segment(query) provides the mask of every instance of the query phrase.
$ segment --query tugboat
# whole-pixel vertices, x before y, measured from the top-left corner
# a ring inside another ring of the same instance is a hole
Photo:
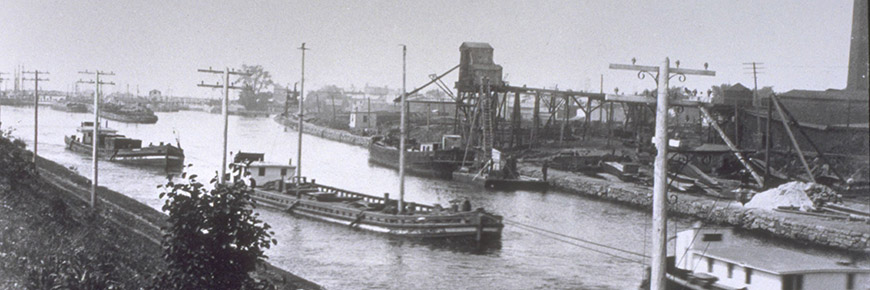
[[[123,135],[117,134],[117,130],[106,128],[100,128],[97,140],[98,148],[98,157],[113,162],[170,169],[181,168],[184,162],[184,153],[179,144],[174,145],[161,143],[157,145],[149,145],[142,148],[142,140],[128,138]],[[82,153],[92,153],[94,122],[82,122],[77,131],[81,136],[73,135],[65,136],[66,149]]]
[[[148,108],[141,105],[135,106],[129,106],[113,103],[105,103],[100,109],[100,116],[104,118],[121,122],[132,123],[139,123],[152,124],[157,122],[158,118],[151,109]]]

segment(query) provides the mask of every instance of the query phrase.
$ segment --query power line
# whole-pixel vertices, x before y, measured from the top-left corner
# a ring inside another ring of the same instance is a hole
[[[644,254],[618,248],[571,236],[551,231],[537,227],[506,219],[504,221],[519,228],[535,233],[534,230],[548,234],[558,236],[556,237],[550,236],[539,233],[536,233],[542,236],[573,245],[599,253],[633,262],[642,264],[644,262],[609,253],[573,242],[568,240],[578,241],[584,243],[627,254],[639,256],[642,258],[646,258],[650,257]],[[569,240],[562,239],[557,237],[563,237]]]

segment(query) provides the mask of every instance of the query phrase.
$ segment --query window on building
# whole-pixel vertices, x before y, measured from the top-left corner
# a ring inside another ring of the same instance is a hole
[[[259,167],[258,175],[261,176],[265,176],[266,168],[261,167],[260,169]]]
[[[364,115],[363,117],[363,121],[364,123],[368,123],[368,116]]]
[[[708,257],[706,260],[707,260],[707,271],[708,273],[712,273],[713,271],[713,263],[714,263],[713,259]]]
[[[745,268],[745,284],[751,284],[752,272],[754,271],[750,268]]]
[[[282,168],[280,172],[281,177],[282,176],[286,176],[287,174],[287,170],[286,168]]]
[[[722,234],[704,234],[702,238],[702,241],[706,242],[717,241],[722,241]]]
[[[853,290],[856,288],[854,287],[855,281],[855,274],[853,273],[849,273],[847,274],[846,289],[849,290]]]
[[[786,275],[781,279],[783,279],[782,288],[784,290],[803,290],[803,275]]]
[[[733,278],[733,274],[734,264],[730,263],[728,263],[727,266],[727,278]]]

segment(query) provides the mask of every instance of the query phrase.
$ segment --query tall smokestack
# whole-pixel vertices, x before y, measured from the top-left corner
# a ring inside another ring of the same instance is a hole
[[[868,0],[855,0],[853,7],[853,17],[849,63],[847,86],[846,90],[868,90],[868,74],[870,74],[870,62],[868,62]]]

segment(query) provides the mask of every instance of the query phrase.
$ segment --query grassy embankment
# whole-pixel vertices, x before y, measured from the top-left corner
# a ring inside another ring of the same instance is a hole
[[[73,200],[36,176],[32,163],[27,162],[31,155],[7,139],[0,137],[0,162],[3,168],[0,177],[0,273],[0,288],[7,289],[23,288],[46,289],[58,286],[65,288],[98,289],[113,286],[128,289],[146,287],[151,276],[164,266],[161,247],[87,209],[84,202]]]
[[[149,288],[155,276],[166,267],[163,257],[160,227],[164,225],[166,218],[164,214],[121,194],[102,187],[98,191],[98,210],[94,211],[87,207],[89,180],[56,163],[40,158],[38,172],[31,162],[31,152],[22,149],[23,143],[16,144],[0,136],[0,289],[30,288],[35,289],[47,289],[58,286],[63,289],[102,289],[107,288],[134,289]],[[266,264],[255,273],[256,278],[269,280],[280,289],[319,289],[318,285]]]

